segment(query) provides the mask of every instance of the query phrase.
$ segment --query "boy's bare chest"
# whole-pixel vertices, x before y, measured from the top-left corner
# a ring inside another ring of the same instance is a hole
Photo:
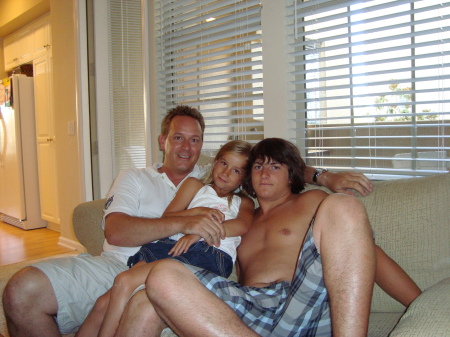
[[[287,208],[285,208],[267,215],[256,215],[252,226],[248,232],[242,237],[241,248],[250,251],[254,251],[272,249],[282,249],[287,248],[291,245],[297,246],[302,242],[311,222],[314,213],[307,210]]]

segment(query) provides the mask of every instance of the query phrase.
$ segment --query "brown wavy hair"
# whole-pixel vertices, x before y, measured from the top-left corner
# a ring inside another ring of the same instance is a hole
[[[196,119],[199,123],[201,127],[202,135],[202,140],[205,129],[205,122],[203,117],[201,113],[196,109],[192,107],[185,105],[179,105],[171,109],[170,109],[164,117],[161,124],[161,135],[165,137],[168,135],[170,128],[170,124],[174,117],[179,116],[187,116]]]
[[[294,144],[286,140],[279,138],[266,138],[255,145],[252,149],[249,156],[247,167],[247,173],[243,183],[243,187],[248,194],[253,197],[257,197],[253,188],[251,178],[252,167],[256,160],[260,160],[264,162],[269,160],[273,160],[288,167],[289,178],[291,185],[291,192],[298,195],[305,187],[304,173],[306,165],[300,154],[300,152]]]

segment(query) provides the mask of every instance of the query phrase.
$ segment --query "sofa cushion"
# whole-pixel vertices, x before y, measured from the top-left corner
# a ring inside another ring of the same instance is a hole
[[[450,173],[427,177],[375,182],[373,192],[367,196],[359,198],[366,206],[370,221],[375,233],[375,242],[409,274],[423,291],[427,288],[450,276],[450,203]],[[405,308],[382,291],[376,286],[374,292],[372,304],[372,311],[379,312],[402,312]]]
[[[368,337],[385,337],[389,335],[400,319],[403,313],[395,313],[391,312],[387,313],[383,313],[371,312],[369,319]]]
[[[396,337],[403,336],[407,337],[450,336],[450,278],[448,278],[427,289],[417,298],[413,301],[406,312],[402,317],[397,325],[390,335],[390,337]]]

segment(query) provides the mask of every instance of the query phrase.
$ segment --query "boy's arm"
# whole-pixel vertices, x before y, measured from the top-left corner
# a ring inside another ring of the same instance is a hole
[[[415,298],[420,295],[422,291],[403,269],[382,250],[379,246],[375,246],[376,252],[377,265],[375,279],[376,283],[389,295],[406,307],[408,307]]]
[[[350,190],[357,190],[361,195],[366,195],[372,191],[372,183],[364,174],[356,172],[333,172],[327,171],[315,176],[317,177],[317,185],[326,187],[336,193],[343,193],[351,195],[355,194]],[[315,168],[310,166],[306,166],[304,173],[305,182],[309,184],[316,184],[313,180],[315,172]]]

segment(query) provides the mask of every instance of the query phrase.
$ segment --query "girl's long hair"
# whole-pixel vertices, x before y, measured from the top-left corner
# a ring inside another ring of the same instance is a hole
[[[210,184],[213,183],[213,175],[212,175],[215,163],[222,157],[227,153],[231,153],[233,154],[245,156],[247,158],[249,157],[252,147],[252,145],[245,141],[239,140],[234,140],[226,143],[221,147],[214,158],[214,162],[209,171],[209,172],[202,181],[206,184]],[[242,188],[238,188],[234,194],[242,195],[246,195]],[[232,193],[228,198],[230,204],[233,197]],[[244,177],[248,175],[245,167]]]

